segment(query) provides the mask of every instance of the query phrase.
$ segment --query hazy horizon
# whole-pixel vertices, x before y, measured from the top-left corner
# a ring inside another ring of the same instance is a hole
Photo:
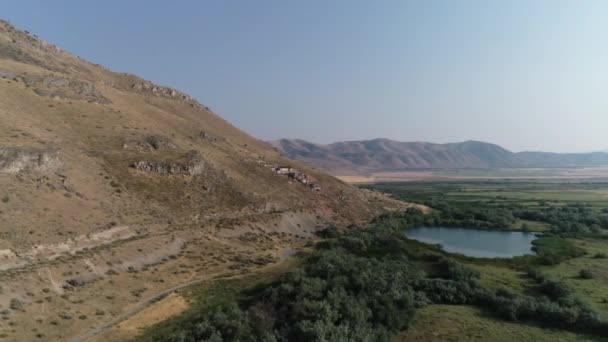
[[[588,152],[608,149],[604,128],[608,127],[608,99],[603,93],[608,83],[608,47],[603,41],[603,33],[608,31],[608,3],[600,1],[458,1],[361,1],[305,2],[183,1],[177,5],[166,2],[130,2],[108,1],[100,3],[28,1],[10,0],[4,3],[2,17],[79,56],[117,71],[135,73],[147,79],[185,91],[235,125],[260,139],[299,138],[322,144],[348,140],[367,140],[379,137],[401,141],[425,141],[439,143],[477,140],[497,144],[513,151]]]

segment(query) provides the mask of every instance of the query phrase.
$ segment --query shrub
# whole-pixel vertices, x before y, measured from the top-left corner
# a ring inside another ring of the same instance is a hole
[[[592,272],[590,270],[586,269],[581,269],[579,272],[579,277],[582,279],[591,279],[594,277]]]
[[[466,266],[452,259],[445,259],[440,263],[439,267],[443,277],[454,280],[459,281],[470,281],[480,278],[480,272],[477,270]]]
[[[23,304],[20,300],[16,298],[12,298],[9,305],[10,309],[15,310],[15,311],[22,310],[24,305]]]
[[[527,276],[532,279],[537,283],[541,283],[547,279],[545,275],[543,273],[536,269],[530,268],[527,272]]]
[[[574,294],[572,291],[565,283],[555,280],[545,279],[540,285],[540,291],[551,299],[553,300],[557,300]]]
[[[331,225],[321,230],[316,233],[319,237],[326,239],[334,238],[338,237],[339,234],[337,229],[335,225]]]

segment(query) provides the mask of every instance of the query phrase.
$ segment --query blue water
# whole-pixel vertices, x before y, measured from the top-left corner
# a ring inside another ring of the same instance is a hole
[[[532,241],[537,238],[534,233],[505,231],[494,231],[474,229],[435,227],[423,227],[421,228],[408,229],[405,234],[409,238],[422,242],[432,244],[440,244],[446,252],[457,253],[473,257],[495,258],[493,257],[507,258],[524,255],[534,255]]]

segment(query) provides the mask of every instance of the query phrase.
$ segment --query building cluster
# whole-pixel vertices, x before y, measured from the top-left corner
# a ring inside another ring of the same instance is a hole
[[[290,179],[294,180],[314,191],[321,191],[321,186],[316,182],[314,178],[304,173],[300,172],[296,169],[289,166],[275,166],[274,171],[278,174],[286,176]]]

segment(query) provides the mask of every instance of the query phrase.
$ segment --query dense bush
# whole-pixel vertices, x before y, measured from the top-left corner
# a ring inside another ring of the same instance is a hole
[[[322,238],[334,238],[338,237],[339,234],[337,229],[335,225],[331,225],[317,232],[317,235]]]
[[[420,273],[405,259],[392,260],[388,259],[359,257],[341,250],[331,250],[322,252],[312,257],[303,269],[289,274],[263,294],[262,299],[271,305],[273,310],[281,320],[274,326],[281,338],[289,341],[332,340],[387,340],[391,333],[395,333],[407,327],[416,308],[424,303],[424,298],[419,298],[410,285],[420,278]]]
[[[411,188],[407,186],[391,184],[378,184],[367,187],[388,193],[398,199],[420,203],[438,210],[424,218],[424,225],[431,226],[453,226],[492,229],[510,229],[519,220],[527,220],[547,223],[552,227],[554,232],[562,233],[581,234],[599,233],[601,229],[608,229],[608,210],[604,209],[598,213],[589,205],[584,203],[551,204],[545,201],[539,201],[538,205],[528,206],[521,204],[520,201],[514,202],[503,196],[498,196],[494,199],[483,199],[468,202],[452,199],[444,193],[461,191],[456,185],[436,184],[431,188],[416,192],[416,187]],[[530,228],[526,223],[524,228]]]
[[[429,265],[428,274],[422,271],[408,259],[413,245],[402,235],[402,225],[415,225],[425,218],[419,211],[411,210],[410,214],[394,213],[385,215],[368,229],[355,230],[321,242],[304,263],[293,271],[285,274],[270,286],[250,292],[240,301],[234,300],[219,305],[193,316],[193,321],[174,329],[167,335],[147,336],[147,340],[182,341],[390,341],[395,334],[408,328],[417,308],[431,303],[460,305],[464,304],[481,306],[505,320],[533,321],[542,325],[562,328],[605,336],[608,332],[607,325],[563,283],[549,278],[534,269],[527,274],[537,284],[538,298],[527,296],[505,289],[492,290],[485,288],[479,280],[480,274],[477,270],[437,253],[423,253],[415,256]]]
[[[164,340],[189,341],[389,341],[394,334],[405,329],[413,317],[416,308],[425,305],[428,300],[423,294],[414,290],[414,286],[422,277],[422,273],[403,255],[397,252],[404,247],[399,241],[404,242],[389,229],[358,231],[321,243],[320,249],[311,255],[302,267],[284,275],[275,283],[241,303],[233,302],[217,307],[201,316],[200,320],[188,328],[159,339]],[[384,245],[388,245],[387,249],[380,249]]]
[[[608,258],[608,256],[604,253],[596,253],[593,257],[593,258],[598,259],[603,259]]]
[[[585,303],[579,299],[573,291],[561,281],[553,280],[536,270],[530,270],[527,275],[538,284],[538,291],[545,296],[535,297],[520,295],[507,289],[499,289],[493,292],[483,287],[477,280],[479,276],[475,270],[449,259],[440,261],[443,269],[447,268],[452,270],[443,273],[443,277],[438,279],[423,279],[418,282],[417,289],[424,292],[431,302],[442,304],[472,304],[484,307],[506,320],[527,320],[534,321],[546,326],[559,327],[582,332],[591,332],[604,336],[608,336],[608,330],[604,330],[608,325],[600,319],[599,315]]]
[[[477,270],[466,266],[452,259],[445,258],[439,262],[439,268],[443,276],[441,277],[457,281],[466,282],[473,282],[480,278],[480,272]]]
[[[596,232],[600,229],[608,229],[608,217],[605,213],[601,214],[595,213],[592,207],[581,203],[574,203],[563,206],[547,206],[541,209],[532,210],[528,209],[520,211],[516,215],[520,218],[528,220],[539,221],[548,223],[552,225],[557,232],[572,232],[581,233]]]

